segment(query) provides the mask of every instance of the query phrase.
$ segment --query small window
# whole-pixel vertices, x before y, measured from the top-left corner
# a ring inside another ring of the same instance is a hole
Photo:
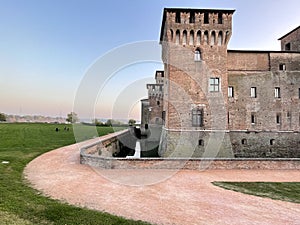
[[[279,87],[275,87],[275,98],[281,98],[280,88]]]
[[[274,145],[275,143],[275,139],[271,139],[270,141],[270,145]]]
[[[247,139],[242,139],[241,141],[242,145],[247,145]]]
[[[160,101],[157,101],[157,105],[159,106],[160,105]]]
[[[300,100],[300,88],[298,88],[298,97]]]
[[[204,146],[204,140],[200,139],[198,142],[199,147],[200,146]]]
[[[204,110],[200,109],[196,108],[198,109],[193,109],[192,112],[192,126],[195,127],[202,127],[203,125],[203,111]]]
[[[279,66],[279,70],[282,71],[286,71],[286,65],[284,64],[280,64]]]
[[[223,17],[222,13],[218,13],[218,24],[222,24],[223,22],[223,20],[222,15]]]
[[[277,125],[280,125],[281,123],[281,115],[282,114],[278,113],[276,115],[276,121]]]
[[[228,89],[228,97],[234,97],[234,88],[231,86],[229,86]]]
[[[194,59],[194,61],[201,61],[201,53],[199,49],[198,48],[195,52]]]
[[[177,23],[181,23],[181,21],[180,12],[176,12],[176,16],[175,21]]]
[[[256,98],[257,96],[257,94],[256,87],[251,87],[250,94],[251,99],[252,98]]]
[[[212,92],[219,92],[219,78],[210,78],[209,83],[209,91]]]
[[[204,14],[204,24],[209,24],[209,14],[210,13],[206,12]]]
[[[183,37],[182,44],[185,45],[187,44],[187,32],[185,29],[183,32]]]
[[[251,115],[251,124],[255,124],[256,122],[255,114],[253,112]]]
[[[190,23],[195,23],[195,12],[190,12],[189,24]]]
[[[290,51],[291,49],[291,45],[292,44],[289,43],[285,44],[285,49],[286,51]]]
[[[291,119],[291,112],[289,110],[287,113],[287,119]]]

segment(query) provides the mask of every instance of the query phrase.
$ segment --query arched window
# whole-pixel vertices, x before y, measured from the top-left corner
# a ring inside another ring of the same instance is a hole
[[[197,49],[195,50],[194,61],[201,61],[202,60],[201,56],[201,52],[200,49]]]
[[[192,126],[195,127],[202,127],[203,125],[203,109],[196,108],[192,110]]]
[[[202,139],[201,138],[198,142],[199,147],[200,146],[204,146],[204,140]]]
[[[218,45],[221,46],[223,41],[223,33],[221,30],[218,35]]]
[[[194,43],[194,31],[190,31],[190,34],[189,45],[192,45],[193,47]]]
[[[185,45],[187,44],[187,32],[185,29],[183,32],[183,39],[182,44]]]
[[[212,31],[211,36],[211,43],[209,44],[214,45],[215,45],[216,35],[215,31]]]
[[[180,40],[180,32],[178,29],[176,32],[176,44],[179,44]]]
[[[226,31],[225,42],[225,44],[227,44],[229,40],[230,37],[228,36],[230,35],[229,31]]]
[[[204,43],[207,44],[208,44],[208,31],[205,31],[204,34]]]
[[[170,37],[169,41],[172,42],[173,42],[173,35],[174,37],[173,31],[174,30],[170,29]]]
[[[201,43],[201,31],[198,31],[197,34],[196,45],[200,45]]]

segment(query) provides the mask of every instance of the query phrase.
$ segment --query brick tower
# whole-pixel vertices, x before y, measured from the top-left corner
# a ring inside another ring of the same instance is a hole
[[[228,107],[227,106],[228,84],[227,59],[227,46],[231,36],[232,30],[232,16],[235,10],[203,9],[187,9],[168,8],[164,9],[160,40],[162,47],[162,58],[164,65],[165,76],[164,83],[164,111],[165,119],[159,152],[160,156],[171,157],[202,157],[207,149],[207,144],[212,141],[212,133],[220,131],[224,132],[228,129],[227,124]],[[218,157],[228,157],[228,153],[218,153]],[[226,141],[221,141],[223,146]],[[227,149],[224,145],[221,149]]]

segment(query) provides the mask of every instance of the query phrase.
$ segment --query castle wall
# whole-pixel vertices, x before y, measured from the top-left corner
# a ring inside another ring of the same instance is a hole
[[[300,132],[271,132],[263,131],[259,132],[251,131],[226,131],[221,132],[201,131],[180,131],[182,132],[167,130],[163,130],[163,135],[161,141],[161,147],[159,152],[160,156],[168,158],[300,158]]]

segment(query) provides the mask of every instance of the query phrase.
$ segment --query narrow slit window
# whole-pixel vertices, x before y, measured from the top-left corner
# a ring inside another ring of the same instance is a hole
[[[281,98],[280,87],[275,87],[275,98]]]
[[[228,89],[228,97],[234,97],[234,87],[233,86],[229,86]]]
[[[251,124],[255,124],[256,122],[255,114],[253,112],[251,115]]]
[[[251,87],[250,94],[251,99],[252,98],[256,98],[257,96],[257,92],[256,87]]]
[[[281,115],[282,114],[278,113],[276,115],[276,124],[279,125],[281,124]]]

